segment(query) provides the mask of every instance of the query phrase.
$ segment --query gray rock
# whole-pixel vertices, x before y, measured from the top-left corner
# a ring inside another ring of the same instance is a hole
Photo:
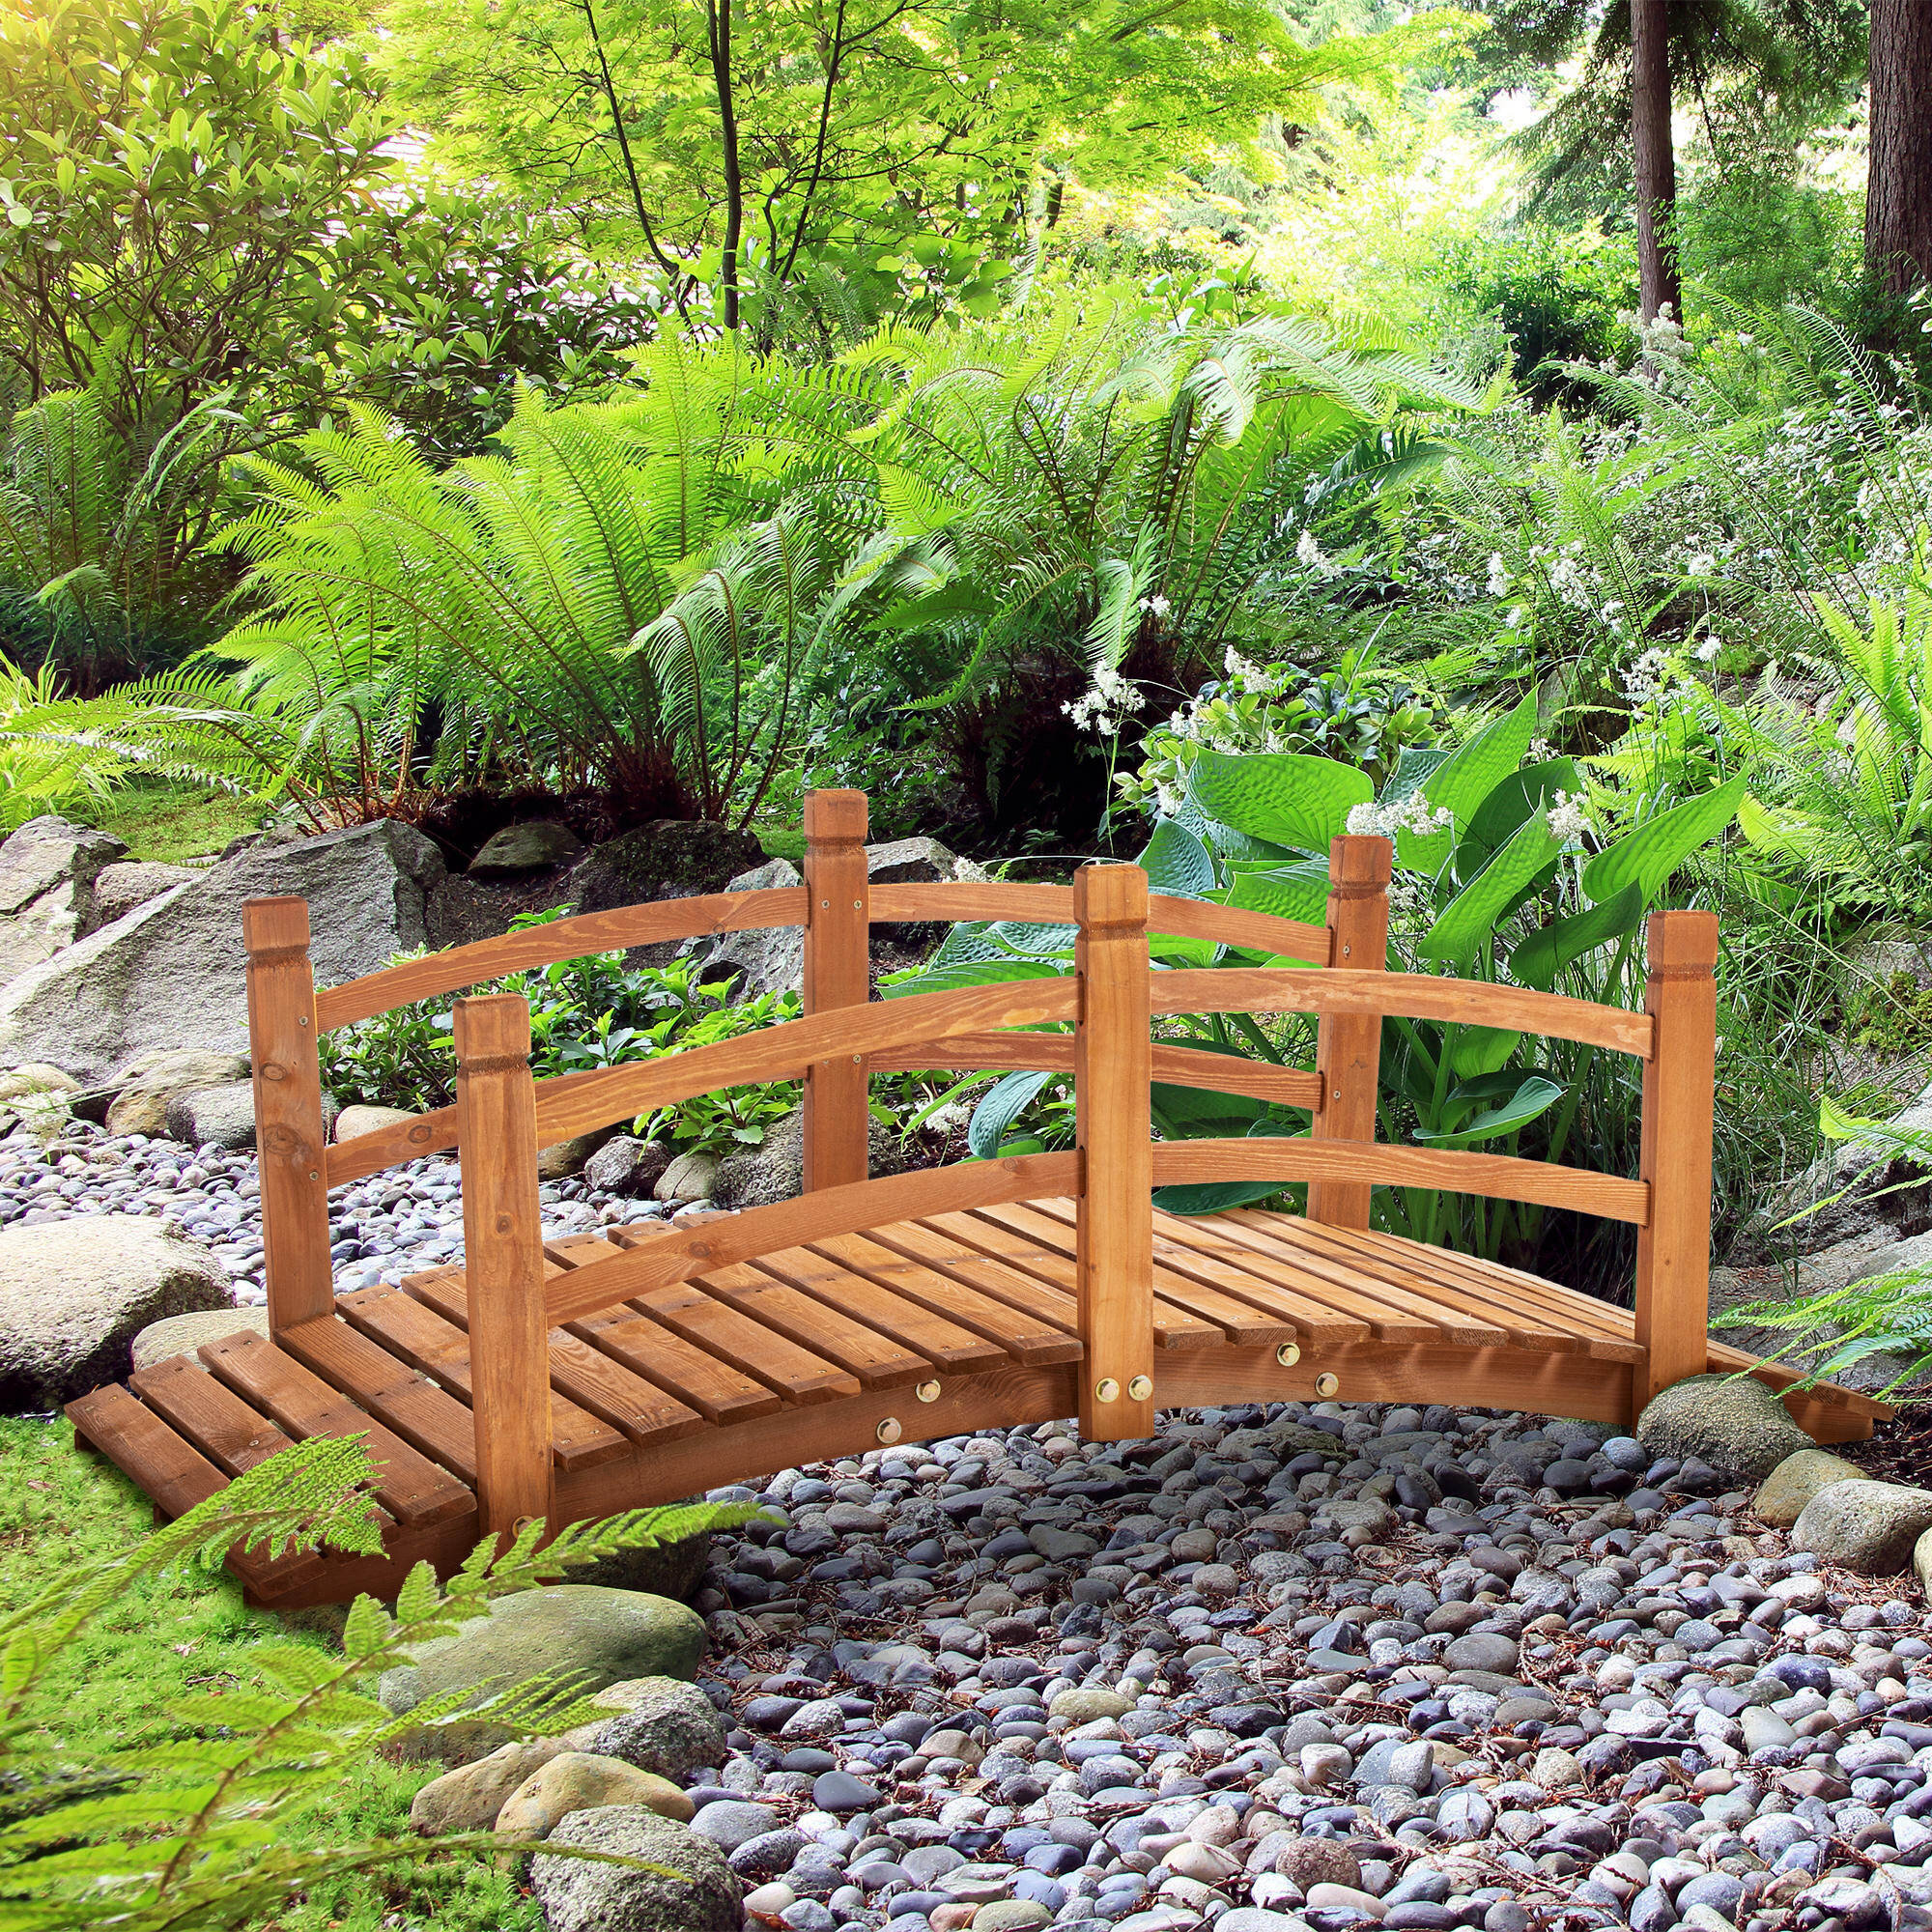
[[[1707,1375],[1689,1378],[1662,1391],[1645,1407],[1636,1425],[1636,1438],[1654,1457],[1699,1458],[1725,1480],[1738,1484],[1760,1484],[1783,1459],[1812,1445],[1771,1388],[1747,1376]]]
[[[562,1747],[557,1739],[516,1740],[476,1761],[451,1771],[420,1787],[412,1803],[410,1820],[414,1830],[427,1835],[491,1831],[509,1797],[534,1773],[559,1754]]]
[[[742,1888],[716,1844],[642,1806],[621,1805],[569,1813],[552,1831],[546,1850],[531,1860],[530,1884],[550,1932],[739,1932]],[[560,1845],[639,1860],[643,1864],[626,1865],[555,1856]]]
[[[600,1705],[620,1708],[620,1714],[600,1727],[587,1748],[681,1783],[700,1769],[722,1766],[726,1755],[724,1726],[712,1700],[694,1684],[670,1677],[651,1677],[609,1687],[597,1699]]]
[[[1918,1541],[1932,1525],[1932,1490],[1861,1479],[1835,1483],[1818,1492],[1800,1514],[1791,1531],[1792,1548],[1810,1552],[1861,1576],[1888,1576],[1906,1569]]]
[[[539,1150],[537,1164],[540,1180],[565,1179],[582,1172],[589,1159],[611,1135],[608,1126],[546,1146]]]
[[[702,1806],[692,1821],[692,1830],[698,1835],[708,1838],[728,1856],[740,1846],[779,1829],[781,1823],[781,1814],[769,1805],[756,1803],[721,1800]]]
[[[339,1144],[417,1118],[409,1110],[384,1106],[357,1104],[342,1108],[334,1121],[333,1139]]]
[[[25,973],[0,991],[0,1059],[49,1061],[94,1082],[120,1066],[147,1040],[236,1053],[247,1043],[242,906],[250,897],[293,893],[309,900],[317,982],[329,985],[378,970],[396,952],[424,943],[424,895],[443,870],[435,845],[412,828],[387,820],[267,848],[252,847],[153,898]]]
[[[1452,1670],[1479,1670],[1505,1676],[1513,1675],[1518,1665],[1520,1646],[1517,1640],[1499,1634],[1473,1632],[1453,1639],[1443,1652],[1441,1662]]]
[[[720,1163],[714,1156],[698,1152],[684,1152],[676,1155],[661,1174],[653,1189],[655,1199],[668,1202],[679,1202],[711,1198]]]
[[[138,906],[198,876],[198,868],[138,861],[109,864],[95,877],[90,917],[86,928],[87,933],[113,923]]]
[[[487,1616],[414,1650],[412,1662],[384,1673],[378,1692],[386,1709],[405,1716],[426,1697],[449,1691],[469,1691],[471,1704],[543,1674],[573,1680],[584,1695],[638,1677],[693,1675],[704,1646],[704,1624],[689,1607],[668,1599],[601,1586],[571,1583],[519,1593],[497,1601]],[[481,1721],[417,1731],[412,1738],[416,1750],[453,1762],[469,1762],[507,1742],[499,1728]]]
[[[106,1084],[115,1090],[106,1107],[105,1120],[110,1134],[145,1133],[152,1138],[171,1137],[167,1110],[178,1094],[232,1085],[246,1079],[249,1069],[245,1055],[199,1048],[164,1048],[138,1053]]]
[[[203,1246],[143,1216],[98,1214],[72,1220],[0,1228],[0,1412],[50,1409],[129,1374],[133,1337],[164,1317],[230,1306],[228,1275]]]
[[[582,843],[567,826],[554,821],[535,821],[505,826],[488,839],[466,869],[475,877],[499,877],[545,869],[573,863],[583,851]]]
[[[269,1335],[269,1315],[266,1306],[239,1308],[221,1308],[168,1317],[143,1327],[132,1339],[129,1365],[134,1372],[182,1355],[196,1369],[205,1368],[196,1352],[202,1345],[241,1333]]]
[[[251,1149],[255,1144],[256,1122],[252,1082],[243,1080],[170,1094],[165,1106],[165,1122],[170,1136],[196,1148],[212,1144],[230,1150]],[[332,1121],[337,1110],[333,1095],[322,1094],[326,1128]]]
[[[795,1199],[803,1190],[804,1142],[804,1112],[800,1108],[771,1125],[759,1147],[726,1156],[718,1166],[709,1198],[721,1208],[742,1209]],[[898,1135],[877,1121],[868,1122],[868,1173],[873,1179],[904,1171],[906,1152]]]
[[[595,1190],[635,1198],[649,1197],[656,1183],[674,1157],[674,1150],[668,1142],[643,1140],[620,1133],[604,1142],[584,1162],[583,1179]]]
[[[81,937],[93,923],[95,885],[99,873],[128,850],[124,841],[110,835],[86,828],[53,814],[27,821],[0,842],[0,980],[9,980],[51,958]]]
[[[1862,1480],[1865,1473],[1855,1464],[1823,1449],[1807,1448],[1794,1453],[1776,1465],[1765,1479],[1752,1499],[1753,1513],[1763,1521],[1776,1528],[1791,1528],[1806,1505],[1819,1491],[1837,1482]]]

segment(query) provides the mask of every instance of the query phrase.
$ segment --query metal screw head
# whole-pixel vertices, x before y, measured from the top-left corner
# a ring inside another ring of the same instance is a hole
[[[1151,1378],[1145,1375],[1137,1375],[1128,1380],[1127,1391],[1129,1398],[1139,1403],[1148,1400],[1152,1395],[1152,1383]]]
[[[853,909],[858,910],[863,909],[864,900],[858,899],[853,900]]]
[[[298,1027],[305,1027],[309,1025],[309,1018],[305,1015],[297,1015],[297,1023]]]
[[[1340,1386],[1339,1378],[1334,1373],[1324,1372],[1315,1378],[1315,1389],[1317,1394],[1324,1398],[1332,1398],[1338,1394]]]
[[[320,1177],[319,1171],[310,1170],[308,1174],[308,1179],[312,1181],[318,1180]]]
[[[938,1400],[942,1391],[939,1379],[927,1379],[917,1384],[915,1392],[919,1400],[923,1403],[930,1404]]]
[[[1116,1401],[1120,1395],[1120,1384],[1114,1378],[1103,1378],[1095,1385],[1094,1393],[1096,1401],[1104,1404]]]
[[[877,1440],[882,1444],[890,1444],[897,1442],[903,1435],[902,1425],[895,1417],[887,1417],[878,1424],[875,1433]]]
[[[1300,1360],[1300,1350],[1297,1345],[1291,1343],[1283,1343],[1276,1348],[1275,1356],[1278,1365],[1285,1367],[1293,1367]]]
[[[1351,955],[1351,944],[1345,942],[1342,947],[1342,953],[1345,958]]]

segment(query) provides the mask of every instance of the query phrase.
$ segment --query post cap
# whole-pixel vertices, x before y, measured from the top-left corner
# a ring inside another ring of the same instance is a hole
[[[1076,921],[1084,926],[1144,927],[1148,918],[1148,873],[1136,864],[1092,863],[1079,867],[1073,877],[1073,898]]]
[[[1659,910],[1649,916],[1646,931],[1647,959],[1651,973],[1707,973],[1714,968],[1718,957],[1719,929],[1717,912],[1699,909]]]
[[[245,900],[242,911],[244,947],[251,951],[308,946],[311,934],[308,905],[304,898],[295,895],[268,895]]]
[[[1393,844],[1389,838],[1377,835],[1346,835],[1331,839],[1329,875],[1331,890],[1350,888],[1372,892],[1383,891],[1389,885],[1392,873]]]
[[[459,1063],[506,1057],[526,1059],[531,1044],[529,1007],[526,999],[512,992],[469,997],[457,1001],[454,1010],[454,1046]]]
[[[807,840],[818,842],[863,842],[868,830],[868,809],[867,794],[857,789],[827,789],[808,792],[804,803],[803,823]]]

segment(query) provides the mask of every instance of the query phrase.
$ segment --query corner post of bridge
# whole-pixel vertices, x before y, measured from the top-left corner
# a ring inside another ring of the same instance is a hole
[[[1648,975],[1644,1007],[1655,1022],[1651,1054],[1643,1068],[1640,1176],[1650,1189],[1648,1221],[1638,1231],[1634,1305],[1635,1339],[1646,1354],[1634,1371],[1634,1416],[1660,1389],[1708,1369],[1708,1306],[1716,1037],[1715,968],[1719,927],[1714,911],[1679,910],[1652,913],[1647,925]]]
[[[1135,865],[1086,865],[1073,875],[1078,995],[1075,1052],[1076,1131],[1081,1162],[1077,1223],[1077,1321],[1086,1354],[1079,1368],[1079,1424],[1088,1440],[1144,1439],[1153,1432],[1152,1231],[1151,978],[1147,873]]]
[[[541,1240],[535,1093],[529,1064],[529,1006],[515,994],[461,999],[453,1015],[473,1420],[482,1530],[512,1537],[525,1520],[553,1518],[552,1437],[544,1258]]]
[[[1386,970],[1389,886],[1394,847],[1386,838],[1359,835],[1332,839],[1325,923],[1330,932],[1331,969],[1378,972]],[[1317,1060],[1321,1105],[1312,1118],[1312,1139],[1373,1142],[1377,1131],[1381,1017],[1378,1013],[1329,1012],[1319,1020]],[[1367,1181],[1310,1180],[1306,1212],[1309,1221],[1345,1229],[1368,1228],[1372,1188]]]
[[[869,998],[869,899],[867,853],[867,801],[864,791],[820,789],[807,794],[804,810],[806,844],[804,877],[809,902],[804,936],[803,1010],[808,1015],[866,1005]],[[804,1186],[809,1191],[864,1181],[868,1174],[867,1072],[862,1056],[846,1053],[811,1064],[805,1082]]]
[[[334,1312],[326,1171],[327,1131],[323,1113],[308,906],[299,896],[251,898],[243,907],[246,994],[252,1081],[257,1125],[268,1304],[271,1332],[278,1333]]]

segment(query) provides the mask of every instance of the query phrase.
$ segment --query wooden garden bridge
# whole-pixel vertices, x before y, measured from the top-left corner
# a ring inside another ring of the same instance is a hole
[[[484,1534],[533,1517],[571,1521],[882,1444],[1070,1416],[1094,1440],[1147,1437],[1158,1407],[1269,1400],[1450,1401],[1629,1424],[1655,1390],[1696,1372],[1752,1368],[1821,1442],[1866,1436],[1881,1406],[1712,1344],[1706,1331],[1718,922],[1704,911],[1652,915],[1646,1009],[1639,1013],[1534,991],[1385,971],[1390,845],[1378,838],[1338,838],[1323,926],[1150,892],[1136,866],[1085,866],[1070,886],[984,883],[868,885],[864,794],[833,791],[807,800],[805,884],[577,916],[316,989],[303,900],[251,901],[244,922],[270,1331],[216,1341],[70,1405],[78,1442],[114,1461],[172,1517],[296,1437],[365,1432],[379,1470],[386,1558],[242,1557],[237,1564],[257,1600],[281,1605],[393,1592],[418,1558],[451,1570]],[[804,1016],[760,1033],[640,1063],[534,1082],[526,1003],[513,994],[456,1005],[457,1102],[349,1142],[327,1144],[317,1036],[400,1006],[583,953],[777,925],[804,929]],[[1380,1019],[1389,1014],[1520,1030],[1633,1055],[1644,1067],[1640,1172],[1633,1179],[1491,1153],[1376,1141]],[[784,1204],[545,1241],[539,1223],[537,1150],[711,1091],[799,1077],[805,1082],[805,1194]],[[1058,1070],[1075,1081],[1077,1148],[867,1179],[867,1074],[926,1067]],[[1534,1275],[1370,1230],[1372,1183],[1442,1188],[1606,1215],[1638,1228],[1634,1310],[1625,1311]],[[337,1296],[329,1259],[328,1190],[452,1146],[460,1156],[467,1263]],[[995,919],[1075,927],[1074,974],[872,1002],[867,974],[871,923]],[[1156,1142],[1150,1137],[1153,1079],[1309,1109],[1308,1138]],[[1286,1069],[1157,1040],[1151,1026],[1167,1015],[1291,1010],[1319,1015],[1315,1069]],[[1308,1182],[1306,1216],[1242,1209],[1184,1220],[1152,1207],[1156,1186],[1230,1179]],[[1149,930],[1309,962],[1305,968],[1152,969]]]

